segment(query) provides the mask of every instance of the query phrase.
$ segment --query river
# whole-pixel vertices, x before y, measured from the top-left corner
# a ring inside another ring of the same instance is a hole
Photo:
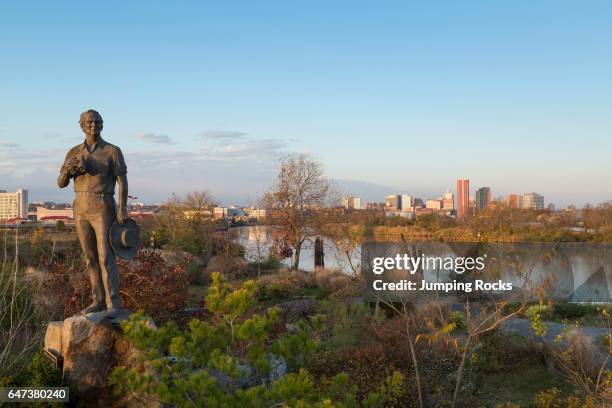
[[[550,281],[551,295],[554,299],[578,302],[612,302],[612,244],[594,244],[581,242],[571,243],[547,243],[527,242],[525,243],[504,243],[482,244],[479,250],[481,254],[488,253],[491,269],[496,269],[496,277],[515,284],[521,284],[521,279],[516,272],[519,268],[502,261],[511,258],[521,265],[522,271],[529,270],[536,284],[546,281]],[[256,259],[258,243],[262,256],[266,257],[277,230],[268,226],[251,226],[231,229],[232,237],[245,247],[247,257],[252,260]],[[353,274],[352,264],[359,271],[362,260],[361,247],[357,248],[351,255],[351,263],[345,254],[340,253],[334,242],[326,237],[321,237],[324,243],[325,267],[329,269],[338,269],[348,274]],[[464,257],[467,251],[474,251],[475,243],[453,243],[432,242],[416,244],[423,255]],[[301,270],[314,271],[314,241],[307,241],[302,248],[299,266]],[[443,276],[437,271],[424,270],[424,277],[428,280],[452,279],[452,276]],[[281,260],[284,265],[291,266],[291,258]]]

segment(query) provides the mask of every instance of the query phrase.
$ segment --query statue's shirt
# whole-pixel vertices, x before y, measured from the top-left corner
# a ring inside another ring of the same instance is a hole
[[[74,178],[74,192],[88,192],[95,193],[114,194],[116,178],[127,173],[127,168],[121,151],[118,147],[106,142],[101,138],[92,146],[88,147],[85,142],[74,147],[67,154],[64,165],[74,157],[78,158],[83,156],[86,172]]]

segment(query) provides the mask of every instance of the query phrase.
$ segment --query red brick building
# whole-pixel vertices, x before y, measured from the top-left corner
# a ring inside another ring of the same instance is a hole
[[[457,179],[457,217],[466,217],[469,213],[469,179]]]

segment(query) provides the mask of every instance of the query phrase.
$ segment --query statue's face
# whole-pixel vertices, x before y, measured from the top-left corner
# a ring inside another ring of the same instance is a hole
[[[83,131],[87,136],[99,136],[102,130],[103,126],[103,122],[101,118],[94,113],[87,113],[83,118],[80,124]]]

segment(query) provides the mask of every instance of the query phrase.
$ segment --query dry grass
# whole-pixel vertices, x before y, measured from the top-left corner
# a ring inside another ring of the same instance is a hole
[[[43,334],[43,326],[34,299],[40,287],[30,285],[24,277],[23,270],[19,264],[19,240],[18,231],[15,231],[15,253],[9,255],[7,248],[7,238],[5,234],[3,255],[0,261],[0,379],[3,377],[14,376],[22,370],[39,344]]]
[[[326,269],[322,268],[316,270],[313,274],[314,283],[324,292],[327,294],[331,294],[344,289],[352,284],[352,278],[340,270],[334,269]]]

